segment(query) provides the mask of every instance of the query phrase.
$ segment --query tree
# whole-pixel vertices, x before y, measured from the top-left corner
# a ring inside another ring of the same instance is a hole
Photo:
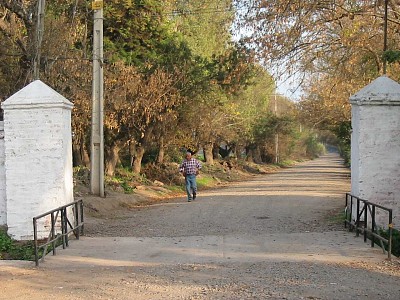
[[[375,0],[357,1],[342,0],[336,1],[308,1],[280,0],[274,1],[252,0],[249,1],[236,1],[236,6],[241,8],[238,20],[237,26],[241,26],[245,41],[253,46],[259,58],[269,67],[280,65],[286,67],[278,69],[290,73],[298,72],[302,73],[302,79],[300,83],[305,93],[300,104],[303,120],[312,126],[319,128],[333,128],[344,122],[348,122],[350,115],[350,106],[347,98],[381,74],[383,64],[385,59],[393,62],[397,60],[389,60],[400,41],[399,21],[400,1],[389,1],[388,22],[388,52],[383,54],[383,39],[384,1]],[[388,66],[387,74],[393,78],[399,80],[399,63],[392,63]]]
[[[90,115],[89,101],[91,92],[91,68],[88,60],[87,43],[87,8],[85,3],[74,1],[55,1],[47,1],[46,9],[45,28],[41,50],[42,54],[39,66],[40,78],[74,103],[72,122],[74,135],[73,144],[74,162],[78,164],[88,164],[88,157],[85,145],[88,138],[88,130]],[[4,82],[0,87],[0,98],[5,98],[14,93],[32,80],[33,62],[37,53],[36,40],[37,1],[13,1],[1,0],[0,5],[1,16],[0,21],[0,60],[5,63],[0,65],[0,82]]]
[[[199,0],[195,1],[179,0],[169,0],[164,10],[164,14],[172,21],[174,29],[182,34],[192,51],[194,55],[202,57],[207,59],[224,54],[231,41],[231,37],[230,28],[234,19],[234,12],[232,8],[232,0]]]
[[[275,85],[270,75],[260,68],[259,71],[252,84],[240,93],[233,99],[236,106],[237,114],[235,129],[237,133],[234,140],[230,142],[235,144],[240,153],[246,152],[249,156],[250,151],[255,143],[254,129],[259,120],[270,114],[269,104],[271,97],[273,94]],[[250,160],[254,160],[252,157]]]
[[[304,71],[312,70],[316,67],[324,67],[324,64],[319,64],[320,60],[335,54],[334,50],[338,50],[343,62],[347,62],[350,57],[342,56],[350,50],[360,52],[379,53],[383,47],[382,22],[384,13],[383,8],[383,1],[374,0],[362,1],[350,1],[346,0],[334,1],[305,1],[283,0],[271,1],[251,0],[238,2],[237,6],[248,10],[239,17],[239,24],[245,27],[248,31],[246,39],[257,47],[257,53],[270,62],[278,60],[294,66]],[[390,22],[398,24],[397,18],[399,10],[397,1],[390,1]],[[380,47],[375,50],[369,46],[375,41],[379,41]],[[381,67],[382,61],[379,55],[374,55],[374,58]],[[392,28],[393,39],[397,39],[400,35]],[[366,40],[364,36],[368,36],[371,40]]]
[[[0,97],[4,98],[11,95],[15,91],[21,88],[25,83],[30,81],[30,75],[32,71],[32,64],[35,54],[35,22],[37,18],[37,13],[35,9],[36,5],[36,1],[22,1],[0,0],[0,36],[1,42],[0,51],[3,61],[6,59],[8,63],[2,64],[0,68],[4,84],[0,88]],[[11,76],[9,69],[16,69]]]
[[[130,165],[135,172],[140,172],[142,163],[148,153],[158,151],[157,160],[161,164],[168,155],[165,151],[174,148],[172,152],[184,146],[194,149],[205,148],[207,163],[218,157],[219,146],[223,143],[233,149],[236,144],[247,145],[254,141],[254,128],[266,114],[266,105],[274,86],[273,80],[254,59],[254,51],[247,45],[230,41],[233,10],[230,0],[218,1],[214,0],[200,1],[117,0],[105,3],[105,62],[103,66],[105,74],[105,160],[107,175],[113,175],[118,164],[123,162],[127,154],[131,157]],[[42,79],[74,103],[73,118],[73,141],[74,163],[87,165],[90,124],[91,70],[92,14],[87,2],[73,0],[52,0],[46,2],[46,21],[41,53],[40,74]],[[27,45],[34,45],[36,31],[35,27],[36,1],[16,1],[0,0],[0,40],[0,79],[5,85],[0,87],[0,97],[7,97],[29,81],[36,49]]]

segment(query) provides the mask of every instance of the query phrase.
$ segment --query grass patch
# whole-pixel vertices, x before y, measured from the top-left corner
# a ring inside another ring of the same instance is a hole
[[[200,176],[202,177],[197,177],[197,186],[201,188],[203,187],[207,187],[214,186],[216,182],[216,180],[211,177],[205,176]]]
[[[182,184],[182,186],[175,186],[177,185],[170,186],[166,185],[168,186],[165,186],[165,188],[173,192],[181,192],[185,190],[185,188]]]
[[[280,167],[285,168],[294,166],[296,163],[296,161],[292,160],[284,160],[278,163],[279,168]]]
[[[329,224],[344,224],[346,217],[342,210],[338,211],[337,211],[332,214],[328,216],[327,220]]]

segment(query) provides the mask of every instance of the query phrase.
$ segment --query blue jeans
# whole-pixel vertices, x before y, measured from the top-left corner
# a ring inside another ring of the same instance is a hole
[[[190,175],[186,175],[185,180],[186,189],[188,200],[189,201],[191,201],[193,199],[192,194],[196,194],[197,192],[196,175],[192,174]]]

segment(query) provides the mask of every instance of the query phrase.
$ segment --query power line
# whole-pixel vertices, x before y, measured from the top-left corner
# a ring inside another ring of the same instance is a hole
[[[225,9],[212,9],[204,10],[206,9],[187,10],[174,10],[170,12],[163,13],[163,15],[170,16],[177,16],[196,15],[215,14],[231,12],[235,12],[235,10],[231,8],[227,8]]]

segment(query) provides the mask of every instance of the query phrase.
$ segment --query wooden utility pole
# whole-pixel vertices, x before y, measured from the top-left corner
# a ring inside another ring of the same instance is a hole
[[[36,38],[35,51],[33,63],[33,78],[34,80],[38,80],[40,76],[40,70],[41,50],[41,46],[43,38],[44,30],[45,5],[45,0],[38,0],[38,4],[36,30]]]
[[[384,55],[387,50],[387,43],[388,19],[388,0],[385,0],[384,7],[384,44],[383,49]],[[386,75],[387,63],[387,59],[385,58],[383,62],[383,75]]]
[[[275,164],[278,164],[279,162],[279,135],[277,131],[275,134]],[[277,95],[275,92],[274,97],[274,113],[276,117],[277,115]]]
[[[104,197],[104,145],[103,122],[104,93],[103,80],[103,1],[96,0],[92,2],[92,8],[94,12],[93,51],[93,73],[92,96],[91,146],[91,167],[90,188],[92,194]]]

